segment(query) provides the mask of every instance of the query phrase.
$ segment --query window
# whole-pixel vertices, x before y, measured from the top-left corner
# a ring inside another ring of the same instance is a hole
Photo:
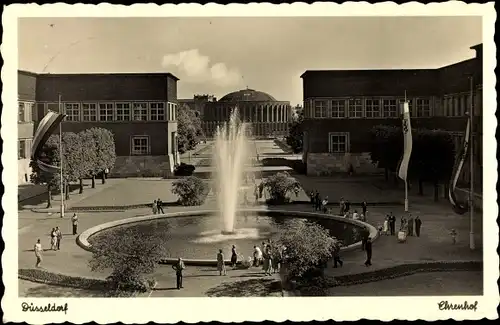
[[[387,117],[394,118],[399,116],[397,108],[397,100],[395,99],[383,99],[383,111],[382,115],[383,117]]]
[[[128,103],[116,103],[116,120],[119,121],[130,121],[130,104]]]
[[[93,103],[83,103],[82,105],[82,109],[83,121],[97,121],[97,105]]]
[[[331,117],[334,118],[344,118],[345,116],[345,103],[346,101],[342,99],[343,100],[332,100],[331,102],[332,106],[331,111]]]
[[[19,140],[18,143],[18,159],[25,159],[26,157],[26,140]]]
[[[417,117],[429,117],[431,116],[430,107],[430,100],[428,99],[416,99],[415,104],[416,104],[415,111]]]
[[[99,106],[99,121],[105,121],[105,122],[109,121],[113,121],[113,103],[100,103]]]
[[[26,121],[25,114],[25,103],[23,102],[19,102],[18,105],[18,122],[24,122]]]
[[[362,118],[363,116],[363,103],[362,99],[349,99],[349,117],[356,118]]]
[[[317,118],[321,118],[326,117],[327,103],[326,101],[322,100],[315,100],[314,103],[314,117]]]
[[[133,136],[132,139],[132,147],[131,154],[134,155],[148,155],[149,153],[149,137],[147,136]]]
[[[147,103],[134,103],[133,106],[133,120],[136,121],[146,121],[148,118],[148,108]]]
[[[329,152],[332,153],[344,153],[348,152],[349,138],[349,133],[344,133],[330,132],[329,135]]]
[[[380,100],[378,99],[366,99],[366,117],[371,118],[376,118],[380,117]]]
[[[164,103],[151,103],[150,106],[150,119],[154,121],[164,121],[165,119],[165,107]]]
[[[64,106],[66,117],[66,121],[73,121],[77,122],[80,121],[80,105],[77,103],[65,103]]]

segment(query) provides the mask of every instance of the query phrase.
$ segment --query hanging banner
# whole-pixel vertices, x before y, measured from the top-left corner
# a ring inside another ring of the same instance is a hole
[[[452,205],[453,210],[458,214],[465,214],[469,209],[467,201],[463,202],[458,202],[455,194],[456,186],[466,160],[469,154],[470,125],[471,121],[472,120],[468,119],[463,145],[457,155],[454,168],[453,167],[452,177],[450,181],[449,187],[449,191],[448,196],[449,196],[449,200]]]
[[[409,103],[405,102],[403,106],[403,115],[402,126],[404,137],[404,150],[402,159],[399,167],[398,176],[400,178],[406,182],[407,178],[408,169],[410,161],[412,150],[412,134],[411,129],[410,116]]]

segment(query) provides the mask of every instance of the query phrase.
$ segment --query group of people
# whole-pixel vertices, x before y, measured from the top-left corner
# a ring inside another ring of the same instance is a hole
[[[316,190],[315,192],[313,191],[310,192],[309,195],[314,211],[320,211],[324,213],[328,213],[328,206],[327,208],[328,202],[328,196],[326,196],[322,200],[320,193]]]
[[[267,243],[262,242],[263,252],[259,246],[254,246],[253,261],[253,266],[256,267],[262,266],[265,275],[270,275],[273,273],[279,272],[281,264],[283,259],[284,247],[275,247],[269,239]]]
[[[161,199],[159,197],[158,199],[153,201],[152,206],[152,210],[153,214],[164,214],[163,205],[163,203]]]
[[[61,229],[57,226],[52,229],[49,234],[50,238],[50,250],[56,251],[60,249],[63,236]],[[38,269],[41,265],[43,258],[43,252],[44,250],[41,243],[41,239],[37,239],[37,241],[34,246],[34,250],[36,261],[35,265]],[[74,213],[71,219],[72,227],[72,234],[77,236],[78,221],[78,217],[76,213]]]
[[[367,217],[367,202],[365,201],[361,202],[362,214],[358,213],[358,210],[354,210],[351,216],[351,204],[349,200],[346,200],[342,197],[339,202],[339,214],[345,218],[351,218],[357,220],[366,221]],[[310,201],[314,210],[315,211],[319,211],[325,213],[330,213],[328,206],[329,201],[327,195],[322,199],[320,194],[317,190],[309,192]]]
[[[422,225],[422,221],[418,215],[415,219],[410,213],[408,219],[403,216],[400,220],[400,226],[399,231],[404,232],[406,236],[414,236],[414,233],[418,237],[420,237],[421,229]],[[383,225],[382,230],[382,234],[386,235],[390,235],[392,236],[396,235],[396,218],[392,212],[386,216]]]

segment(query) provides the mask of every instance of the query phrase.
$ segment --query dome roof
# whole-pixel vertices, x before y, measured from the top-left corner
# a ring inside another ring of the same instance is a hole
[[[242,101],[278,101],[274,97],[266,93],[247,88],[247,89],[232,92],[222,97],[219,101],[227,101],[231,102]]]

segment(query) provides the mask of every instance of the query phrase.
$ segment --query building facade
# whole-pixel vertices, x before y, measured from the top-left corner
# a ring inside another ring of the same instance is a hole
[[[177,78],[170,73],[134,73],[112,74],[32,74],[19,71],[19,82],[30,86],[19,87],[20,104],[22,89],[29,89],[33,95],[32,108],[33,121],[39,121],[50,110],[63,113],[67,115],[62,125],[63,132],[77,132],[94,127],[100,127],[110,130],[114,135],[117,158],[114,168],[110,172],[112,176],[139,176],[145,173],[172,171],[175,164],[179,163],[179,155],[177,151],[177,124],[176,120],[177,98]],[[33,77],[29,79],[23,75]]]
[[[288,122],[291,116],[291,109],[289,101],[278,101],[272,96],[266,93],[246,88],[248,89],[241,90],[227,94],[217,101],[206,102],[202,120],[202,127],[204,132],[207,137],[213,137],[218,127],[222,125],[229,120],[230,115],[233,110],[237,109],[242,120],[250,125],[250,133],[253,137],[260,138],[270,138],[284,136],[288,133]]]
[[[406,96],[410,104],[412,128],[443,129],[452,133],[457,148],[462,146],[467,120],[466,112],[470,111],[470,96],[472,87],[474,106],[474,138],[476,169],[482,173],[482,44],[472,47],[476,52],[476,56],[471,59],[438,69],[404,70],[358,70],[306,71],[301,77],[303,81],[304,119],[304,161],[307,165],[307,174],[318,175],[347,171],[352,165],[356,173],[370,173],[378,171],[376,167],[371,161],[369,152],[368,133],[373,126],[381,124],[401,126],[401,108]],[[468,175],[463,175],[462,181],[468,181]]]
[[[18,74],[18,184],[30,183],[31,168],[29,167],[30,161],[32,141],[33,139],[35,122],[37,118],[36,111],[36,74],[30,73],[31,72],[20,71]]]

